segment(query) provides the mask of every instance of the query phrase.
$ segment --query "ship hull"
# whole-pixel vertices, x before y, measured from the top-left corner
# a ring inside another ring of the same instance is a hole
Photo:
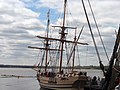
[[[51,84],[41,83],[42,82],[39,83],[41,88],[54,89],[58,89],[56,90],[61,89],[68,89],[72,88],[72,84]]]
[[[64,77],[50,77],[42,76],[38,76],[38,80],[41,88],[53,89],[57,89],[57,90],[61,89],[61,90],[65,89],[68,90],[66,89],[70,90],[71,88],[71,90],[75,89],[79,89],[82,90],[86,84],[87,80],[88,80],[87,76],[78,76]]]

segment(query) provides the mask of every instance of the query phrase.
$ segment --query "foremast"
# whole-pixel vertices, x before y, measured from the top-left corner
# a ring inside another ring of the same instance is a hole
[[[45,46],[46,50],[46,54],[45,67],[45,73],[47,69],[48,59],[48,51],[49,47],[50,43],[49,45],[49,40],[47,39],[46,40]],[[47,36],[48,39],[49,28],[50,22],[49,16],[50,12],[50,9],[47,14],[48,19],[47,24],[47,34],[46,32]]]
[[[48,61],[48,51],[51,50],[55,50],[56,51],[58,49],[50,49],[49,46],[50,46],[49,41],[48,35],[49,31],[50,19],[49,17],[50,13],[50,9],[47,14],[47,19],[48,17],[47,23],[46,34],[46,38],[44,38],[45,40],[45,44],[44,42],[45,48],[41,48],[37,47],[28,46],[28,48],[38,49],[43,50],[45,50],[45,73],[47,71]],[[37,35],[36,37],[38,37]]]

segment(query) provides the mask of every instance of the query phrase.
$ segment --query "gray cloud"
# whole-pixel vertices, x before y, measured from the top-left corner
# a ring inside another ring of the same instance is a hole
[[[33,61],[28,63],[24,63],[24,62],[28,62],[30,60],[28,59],[32,60],[31,57],[35,56],[31,53],[35,52],[34,53],[38,54],[36,53],[38,52],[31,51],[26,47],[30,44],[38,44],[33,41],[35,41],[37,42],[37,40],[28,32],[33,31],[33,33],[40,31],[40,29],[44,28],[44,24],[43,24],[38,20],[39,16],[39,14],[31,10],[26,8],[26,5],[22,2],[18,0],[0,0],[0,28],[0,47],[1,45],[0,52],[1,52],[0,59],[2,64],[30,64],[35,62]],[[29,60],[28,61],[24,61],[27,60]],[[39,42],[39,39],[38,41]]]
[[[0,43],[1,41],[0,46],[1,46],[0,50],[1,54],[0,57],[1,63],[6,64],[33,64],[37,61],[34,61],[38,54],[39,50],[33,50],[27,49],[28,44],[29,45],[34,46],[40,46],[42,41],[34,36],[37,35],[42,35],[43,37],[45,27],[44,22],[39,20],[39,16],[43,13],[42,11],[38,13],[32,10],[33,6],[30,10],[31,5],[35,6],[35,8],[39,10],[41,8],[50,8],[57,11],[57,13],[63,13],[63,8],[62,10],[63,4],[63,0],[51,0],[53,1],[47,0],[38,0],[32,4],[34,2],[31,0],[0,0]],[[93,8],[98,25],[104,42],[109,55],[109,57],[112,51],[115,39],[115,29],[117,30],[119,22],[120,16],[119,8],[120,2],[119,0],[90,0]],[[89,60],[87,60],[88,64],[92,64],[97,65],[98,63],[97,56],[95,55],[95,51],[88,26],[86,20],[80,0],[68,0],[68,8],[70,9],[67,9],[68,13],[67,18],[67,23],[71,26],[78,26],[77,35],[78,36],[79,31],[83,25],[85,26],[83,32],[79,41],[89,43],[88,50],[90,51],[86,51],[86,47],[79,46],[81,55],[81,63],[82,65],[86,65],[85,61],[86,59],[86,52],[88,52],[88,57],[90,56]],[[87,0],[85,0],[86,6],[91,24],[98,48],[100,52],[102,59],[105,64],[109,64],[105,58],[99,37],[97,32],[95,26],[88,4]],[[62,19],[60,18],[55,20],[57,21],[52,24],[55,24],[61,23]],[[73,31],[71,31],[71,30],[67,32],[71,35],[67,37],[69,37],[73,36]],[[58,33],[57,35],[55,30],[53,34],[53,36],[58,38]]]

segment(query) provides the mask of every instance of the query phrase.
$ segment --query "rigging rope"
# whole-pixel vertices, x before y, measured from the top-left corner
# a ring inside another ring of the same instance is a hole
[[[104,69],[104,65],[103,65],[99,54],[97,45],[96,44],[94,36],[92,30],[91,26],[87,13],[85,6],[84,1],[82,0],[82,4],[84,9],[85,14],[88,24],[90,31],[93,41],[96,51],[100,65],[100,67],[102,70],[105,75]]]
[[[68,62],[69,55],[71,51],[72,50],[68,50],[69,47],[70,49],[70,44],[69,42],[67,47],[67,43],[65,43],[65,48],[67,61]],[[69,68],[70,64],[71,63],[67,64],[66,62],[66,64]]]
[[[39,52],[37,57],[37,61],[35,65],[37,64],[38,68],[40,64],[40,61],[38,62],[39,58],[41,54],[40,52],[42,52],[41,50]],[[38,64],[37,63],[38,63]]]
[[[87,65],[88,53],[88,46],[86,46],[86,60],[85,65]]]
[[[76,48],[77,42],[79,39],[83,30],[84,26],[81,28],[81,30],[77,39],[71,52],[68,60],[67,64],[69,64],[69,62],[74,51],[75,46]]]
[[[67,61],[68,59],[68,52],[69,52],[67,47],[67,43],[65,43],[65,47],[66,51]]]
[[[76,47],[77,49],[77,53],[78,55],[77,56],[79,64],[79,66],[81,66],[80,63],[81,65],[79,58],[80,60],[80,56],[78,46]]]
[[[43,65],[44,55],[45,57],[45,50],[43,53],[42,59],[41,66]],[[40,69],[41,72],[41,67]]]
[[[100,32],[96,19],[91,5],[90,0],[88,0],[88,1],[92,15],[97,29],[101,42],[103,46],[103,48],[105,52],[106,56],[109,62],[109,59],[105,46],[101,36]]]

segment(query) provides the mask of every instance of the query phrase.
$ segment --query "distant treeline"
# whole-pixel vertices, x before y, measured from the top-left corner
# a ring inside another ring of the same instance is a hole
[[[25,65],[4,65],[0,64],[0,68],[37,68],[37,67],[38,66],[34,66],[30,65],[31,66]],[[100,69],[100,67],[98,66],[76,66],[73,68],[78,69]],[[58,66],[52,67],[54,66],[48,66],[48,68],[57,68],[55,69],[60,68]],[[63,67],[61,68],[68,69],[72,69],[72,67]],[[45,68],[45,66],[40,67],[39,65],[38,69],[39,68]],[[104,67],[107,68],[107,66]]]
[[[22,65],[4,65],[0,64],[0,68],[34,68],[36,66],[32,66]]]

